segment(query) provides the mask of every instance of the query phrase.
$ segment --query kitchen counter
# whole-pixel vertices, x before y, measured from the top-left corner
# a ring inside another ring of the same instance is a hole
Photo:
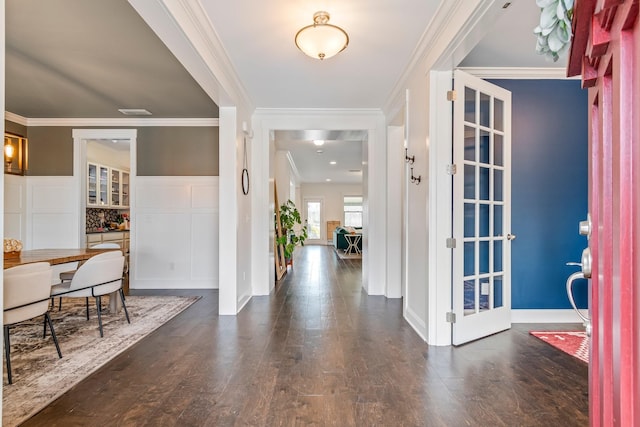
[[[122,230],[116,229],[101,229],[103,230],[97,229],[86,230],[86,234],[100,234],[116,232],[128,232],[131,230],[127,229]]]

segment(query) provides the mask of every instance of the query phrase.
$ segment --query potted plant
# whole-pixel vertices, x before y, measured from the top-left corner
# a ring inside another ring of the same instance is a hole
[[[285,259],[291,259],[295,246],[299,245],[303,246],[307,236],[307,229],[302,224],[301,216],[295,205],[290,199],[279,207],[280,217],[280,224],[282,231],[282,235],[276,238],[276,242],[278,245],[282,244],[284,248],[284,253]]]

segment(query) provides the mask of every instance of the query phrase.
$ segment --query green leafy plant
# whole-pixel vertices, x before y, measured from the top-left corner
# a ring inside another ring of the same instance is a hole
[[[304,246],[304,242],[307,237],[307,229],[302,224],[301,216],[295,205],[291,200],[288,200],[280,206],[280,224],[282,231],[282,236],[276,238],[276,242],[278,245],[282,244],[284,248],[284,254],[286,259],[291,258],[296,245]]]
[[[572,32],[571,23],[573,12],[574,0],[536,0],[537,6],[541,8],[540,24],[534,29],[534,33],[537,37],[536,52],[550,57],[554,62],[558,60],[561,53],[566,49],[570,42]]]

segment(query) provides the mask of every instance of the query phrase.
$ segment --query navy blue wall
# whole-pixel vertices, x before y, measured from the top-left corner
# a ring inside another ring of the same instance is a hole
[[[546,309],[570,307],[565,290],[566,278],[578,268],[565,266],[566,261],[580,261],[582,251],[587,245],[586,238],[578,234],[578,222],[586,218],[588,207],[588,124],[587,91],[580,89],[580,81],[548,80],[492,80],[491,82],[512,92],[512,233],[518,237],[512,242],[512,309]],[[574,286],[579,307],[586,307],[587,296],[586,281],[578,281]]]

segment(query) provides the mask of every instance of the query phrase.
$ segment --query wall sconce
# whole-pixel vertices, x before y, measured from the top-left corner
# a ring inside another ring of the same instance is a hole
[[[421,181],[421,175],[417,176],[414,176],[413,171],[413,166],[411,169],[411,174],[410,178],[411,182],[417,184],[415,185],[419,185]]]
[[[25,175],[27,168],[27,139],[23,137],[5,132],[4,145],[4,172],[8,174]]]
[[[415,160],[415,155],[413,156],[408,156],[408,150],[409,149],[405,148],[405,162],[411,164],[413,164]]]

